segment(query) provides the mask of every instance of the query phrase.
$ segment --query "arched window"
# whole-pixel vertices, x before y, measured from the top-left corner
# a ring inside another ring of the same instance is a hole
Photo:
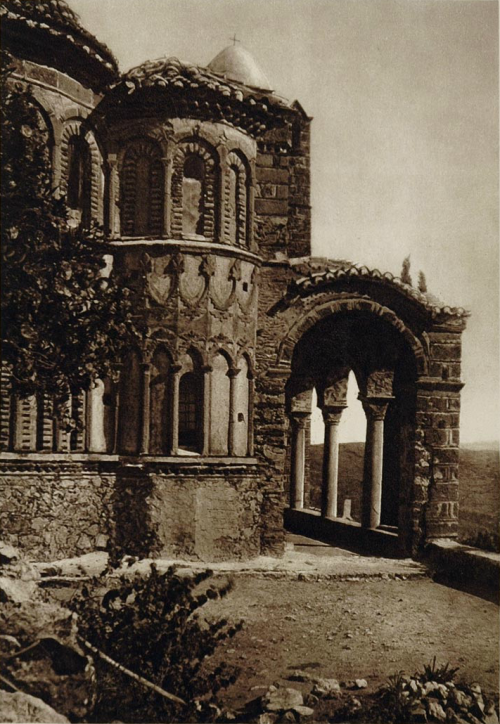
[[[205,186],[205,164],[202,158],[198,155],[191,155],[186,158],[184,165],[182,184],[182,225],[183,235],[204,235],[204,208]]]
[[[238,224],[239,218],[238,198],[239,176],[239,169],[235,166],[231,166],[229,170],[228,220],[230,240],[237,241],[238,237]]]
[[[132,350],[126,357],[122,370],[120,381],[120,396],[119,445],[120,452],[124,454],[138,454],[140,442],[141,394],[141,379],[140,356],[138,351]]]
[[[228,361],[222,353],[218,353],[213,359],[211,376],[210,433],[210,450],[211,454],[222,455],[228,455],[229,429],[230,391],[229,365]]]
[[[121,178],[121,233],[125,236],[161,236],[163,229],[164,167],[161,158],[161,150],[154,143],[147,141],[136,141],[128,148],[123,160]]]
[[[154,455],[161,455],[168,454],[169,442],[169,426],[170,412],[169,403],[170,399],[169,390],[170,378],[169,374],[171,361],[167,352],[161,347],[155,351],[152,359],[151,370],[150,417],[150,435],[149,452]]]
[[[79,211],[81,215],[81,221],[84,226],[88,227],[91,219],[91,200],[92,178],[92,158],[89,145],[85,139],[81,136],[72,136],[69,141],[68,146],[68,169],[67,192],[67,204],[71,209]]]
[[[179,437],[179,448],[195,452],[200,452],[202,441],[201,436],[202,430],[201,419],[202,421],[201,400],[201,388],[199,375],[194,371],[188,371],[181,377],[179,387],[179,419],[178,423]]]
[[[246,245],[248,242],[247,226],[249,213],[248,208],[248,182],[249,176],[246,163],[236,152],[231,152],[228,158],[229,166],[227,195],[226,224],[226,229],[230,242],[242,245]]]
[[[171,183],[172,211],[171,222],[171,233],[174,238],[193,237],[201,237],[215,241],[219,235],[219,227],[218,210],[220,206],[220,179],[217,153],[205,142],[197,138],[181,141],[177,146],[173,161],[173,169]]]

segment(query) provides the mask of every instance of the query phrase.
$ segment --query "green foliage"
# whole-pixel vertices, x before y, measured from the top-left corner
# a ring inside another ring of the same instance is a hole
[[[418,288],[420,292],[425,293],[428,291],[426,278],[424,273],[423,271],[419,271],[418,280]]]
[[[402,282],[411,286],[412,284],[412,278],[410,272],[411,261],[410,260],[410,254],[403,260],[401,273],[400,278]]]
[[[112,588],[104,589],[104,581],[96,580],[93,585],[86,586],[70,605],[78,613],[80,635],[120,664],[187,702],[186,707],[176,704],[141,686],[103,662],[96,661],[99,694],[92,721],[119,720],[125,722],[214,721],[220,713],[217,692],[234,682],[237,673],[226,664],[210,667],[209,658],[221,644],[241,629],[242,623],[231,625],[225,620],[208,622],[200,618],[199,609],[209,600],[224,597],[231,588],[231,583],[218,587],[208,582],[212,573],[207,571],[191,576],[181,576],[173,566],[161,575],[153,564],[149,575],[123,576]]]
[[[30,89],[11,78],[10,57],[2,52],[1,124],[3,161],[1,181],[2,220],[1,244],[2,278],[2,320],[3,324],[2,357],[13,367],[18,394],[25,396],[42,391],[63,401],[69,392],[89,388],[97,377],[103,378],[111,372],[113,363],[140,333],[134,318],[129,291],[121,287],[116,276],[104,271],[107,248],[102,229],[95,225],[88,229],[73,225],[65,203],[52,189],[47,127]]]

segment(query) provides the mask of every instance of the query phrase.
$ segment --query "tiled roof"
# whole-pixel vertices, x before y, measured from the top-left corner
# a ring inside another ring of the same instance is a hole
[[[335,281],[364,280],[391,286],[397,289],[407,297],[422,305],[433,317],[444,315],[456,317],[467,317],[471,314],[462,307],[451,307],[444,304],[432,294],[421,292],[412,286],[405,283],[399,278],[389,272],[384,273],[376,269],[344,263],[342,266],[333,266],[318,272],[311,271],[308,276],[301,277],[291,284],[290,297],[307,295],[312,291],[320,291],[321,287],[325,286]]]
[[[103,75],[107,78],[108,82],[118,74],[118,68],[115,58],[109,49],[80,25],[78,17],[71,9],[64,0],[2,0],[0,7],[0,16],[2,20],[2,34],[7,36],[11,35],[18,36],[20,32],[32,31],[45,37],[49,54],[53,49],[53,45],[62,42],[65,46],[69,43],[81,57],[81,64],[85,64],[85,57],[92,62],[101,66]]]
[[[154,86],[176,88],[186,88],[192,90],[202,90],[215,92],[224,97],[240,101],[247,100],[254,105],[260,104],[264,109],[273,106],[291,108],[290,104],[283,98],[275,93],[250,87],[236,81],[224,79],[219,75],[203,67],[181,61],[174,57],[166,57],[151,61],[147,61],[125,73],[122,77],[122,82],[134,83],[138,87],[149,87]]]
[[[168,93],[169,99],[181,98],[190,105],[190,112],[198,108],[202,111],[210,111],[231,122],[248,130],[263,131],[268,127],[275,110],[292,110],[292,106],[283,98],[273,93],[252,88],[236,81],[226,79],[205,68],[181,61],[173,57],[146,62],[130,70],[114,85],[115,89],[125,89],[128,96],[147,89],[155,89],[156,91]]]

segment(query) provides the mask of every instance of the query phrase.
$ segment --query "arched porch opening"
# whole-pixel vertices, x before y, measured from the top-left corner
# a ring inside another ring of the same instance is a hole
[[[414,353],[401,333],[384,319],[361,310],[346,310],[322,319],[303,334],[294,347],[291,363],[291,374],[286,387],[286,400],[289,423],[289,510],[316,510],[315,516],[369,531],[378,531],[397,536],[402,521],[407,519],[405,506],[409,504],[414,473],[415,399],[417,368]],[[345,478],[339,454],[340,446],[339,430],[348,404],[348,384],[355,377],[366,422],[366,431],[361,474],[354,487]],[[321,410],[324,426],[323,457],[321,467],[321,481],[311,479],[311,459],[310,436],[312,407],[315,401]],[[313,503],[320,497],[320,510]],[[322,495],[315,493],[319,483]],[[352,490],[350,497],[345,492],[350,486]]]
[[[346,406],[341,415],[338,425],[338,478],[337,517],[361,523],[361,498],[363,478],[363,464],[366,433],[366,417],[359,397],[360,393],[355,374],[351,370],[348,376]],[[314,510],[321,511],[321,506],[324,466],[324,452],[327,441],[325,434],[328,430],[320,404],[317,390],[313,389],[312,402],[309,466],[309,507]]]

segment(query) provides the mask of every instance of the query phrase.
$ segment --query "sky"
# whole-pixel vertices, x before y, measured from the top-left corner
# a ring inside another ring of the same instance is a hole
[[[235,36],[251,52],[277,92],[291,100],[298,99],[312,119],[312,254],[343,259],[399,274],[403,259],[410,253],[414,284],[423,269],[429,290],[449,305],[466,307],[472,313],[463,340],[463,379],[461,431],[462,442],[494,441],[499,438],[499,361],[498,124],[498,3],[492,0],[67,0],[86,28],[110,47],[123,71],[146,60],[170,55],[205,67]],[[341,424],[341,440],[364,439],[364,420],[359,402],[354,404]],[[318,438],[321,426],[314,425]]]

